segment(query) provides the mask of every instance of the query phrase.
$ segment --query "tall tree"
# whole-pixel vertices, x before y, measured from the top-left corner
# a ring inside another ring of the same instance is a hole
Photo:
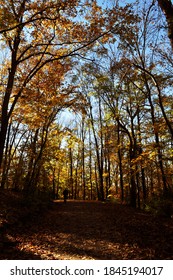
[[[18,1],[13,0],[11,1],[1,1],[0,14],[0,30],[1,38],[8,54],[8,63],[9,67],[6,71],[7,81],[3,96],[1,109],[0,146],[0,167],[2,163],[4,148],[9,120],[13,112],[15,107],[25,88],[29,83],[42,68],[47,65],[53,67],[52,63],[55,61],[61,61],[75,55],[80,55],[80,51],[83,49],[87,50],[88,46],[92,45],[94,41],[103,36],[102,31],[102,25],[100,23],[98,28],[92,30],[87,23],[79,23],[75,21],[77,14],[84,12],[85,2],[77,0],[73,1],[60,1],[50,0],[45,2],[44,0],[36,1],[30,1],[26,0]],[[87,0],[87,3],[93,10],[97,10],[97,5],[90,5]]]

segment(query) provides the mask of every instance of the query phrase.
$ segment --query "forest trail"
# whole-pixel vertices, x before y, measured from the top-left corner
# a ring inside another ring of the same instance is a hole
[[[112,203],[73,201],[68,201],[65,205],[62,201],[54,203],[50,210],[42,211],[40,216],[34,216],[23,224],[19,224],[8,229],[8,237],[16,241],[16,246],[3,249],[0,254],[0,259],[32,259],[83,260],[90,260],[143,259],[173,259],[173,221],[170,219],[158,219],[151,215],[144,212],[135,210],[129,207]]]

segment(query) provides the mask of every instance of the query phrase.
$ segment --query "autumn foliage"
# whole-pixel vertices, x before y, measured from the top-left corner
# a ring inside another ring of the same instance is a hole
[[[114,5],[108,4],[100,5],[98,1],[53,1],[6,0],[0,2],[0,106],[0,149],[1,189],[11,189],[33,195],[44,194],[52,199],[62,198],[63,190],[68,187],[71,199],[111,200],[141,208],[146,208],[155,211],[155,201],[158,208],[170,204],[173,194],[173,155],[172,142],[173,138],[172,93],[172,50],[169,38],[172,40],[170,17],[164,4],[171,1],[134,1],[133,5],[127,3],[123,5],[119,0]],[[168,216],[172,216],[172,205],[169,210],[165,211]]]

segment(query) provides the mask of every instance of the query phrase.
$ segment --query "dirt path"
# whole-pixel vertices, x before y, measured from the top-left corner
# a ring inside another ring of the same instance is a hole
[[[34,217],[23,225],[21,224],[14,228],[10,229],[9,234],[9,238],[18,241],[14,248],[9,247],[1,253],[1,259],[52,259],[67,260],[71,259],[76,260],[85,259],[89,260],[118,259],[173,259],[173,221],[166,219],[157,219],[148,214],[134,210],[128,207],[109,203],[93,202],[75,202],[69,201],[65,204],[62,202],[55,202],[51,210],[43,212],[40,217]]]

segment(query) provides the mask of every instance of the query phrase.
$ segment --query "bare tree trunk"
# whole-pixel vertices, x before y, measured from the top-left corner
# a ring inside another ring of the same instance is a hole
[[[118,161],[119,169],[120,180],[121,196],[121,200],[123,203],[124,199],[124,188],[123,175],[122,160],[121,146],[120,131],[120,126],[118,121],[117,129],[118,137],[117,137],[118,153],[118,159],[119,163]]]
[[[91,134],[91,130],[89,126],[89,168],[90,176],[89,174],[90,182],[90,198],[92,201],[93,197],[93,190],[92,175],[92,149]]]
[[[74,198],[74,194],[73,181],[74,181],[73,178],[73,156],[72,149],[73,148],[69,147],[69,153],[70,167],[70,175],[69,182],[70,180],[69,184],[70,183],[71,196],[72,200]]]
[[[141,166],[140,165],[141,171],[141,181],[142,185],[143,199],[144,204],[147,198],[147,191],[145,177],[145,170],[143,166],[142,162],[142,160],[140,164]],[[142,146],[141,128],[140,121],[139,110],[137,115],[138,129],[138,143],[139,141],[138,149],[139,155],[141,155],[143,151]]]
[[[104,189],[103,172],[103,123],[102,116],[101,99],[99,95],[98,99],[99,98],[98,102],[99,104],[99,114],[100,130],[100,164],[99,171],[100,183],[100,187],[101,199],[104,200]]]
[[[84,123],[84,115],[82,115],[82,128],[81,132],[82,142],[82,178],[83,194],[83,200],[87,199],[86,198],[86,180],[85,176],[86,178],[85,171],[85,138]]]
[[[166,177],[163,164],[163,158],[161,148],[159,136],[158,130],[157,128],[158,124],[156,122],[155,115],[155,111],[151,96],[151,94],[150,90],[146,76],[146,75],[144,72],[145,83],[148,95],[148,100],[150,105],[151,111],[151,116],[152,122],[154,133],[156,145],[158,157],[158,161],[162,177],[163,187],[164,194],[165,193],[167,193],[167,191],[169,188],[169,186]]]
[[[158,0],[158,3],[161,9],[165,15],[167,21],[168,29],[168,37],[169,37],[172,49],[173,49],[173,5],[171,1],[172,0]]]
[[[99,152],[99,146],[94,125],[94,120],[92,112],[92,108],[89,98],[88,99],[90,107],[90,113],[91,125],[93,132],[95,143],[96,153],[97,163],[99,179],[99,188],[98,197],[100,200],[104,200],[104,195],[103,178],[103,165],[101,156]]]

